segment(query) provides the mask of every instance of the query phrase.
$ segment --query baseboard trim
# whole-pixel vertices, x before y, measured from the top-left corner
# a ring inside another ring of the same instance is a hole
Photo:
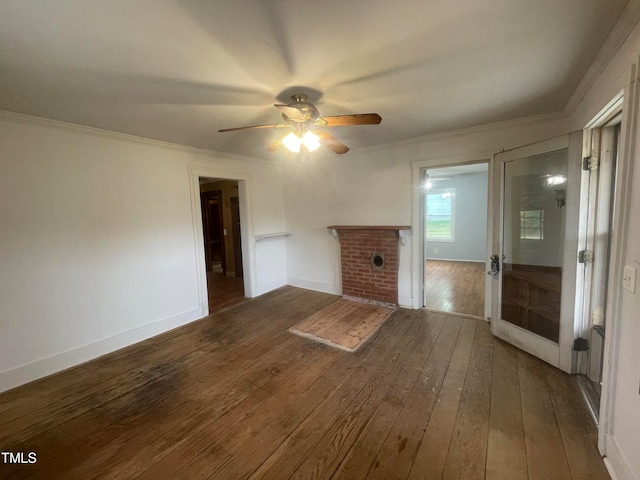
[[[281,279],[277,279],[258,286],[256,288],[255,295],[256,297],[264,294],[284,286],[287,285],[286,279],[282,278]]]
[[[613,480],[639,480],[637,476],[632,472],[631,468],[619,448],[616,441],[614,439],[607,435],[606,442],[606,455],[604,458],[604,462],[609,474]]]
[[[399,296],[398,299],[398,305],[403,308],[412,309],[413,309],[413,298],[411,297]]]
[[[489,319],[486,317],[469,314],[453,312],[434,309],[424,307],[423,310],[434,313],[442,314],[464,318],[466,318],[485,321],[485,322],[489,322]]]
[[[84,345],[0,373],[0,392],[6,391],[36,380],[70,368],[113,352],[197,320],[205,316],[201,308],[198,308],[169,317]]]
[[[341,289],[337,285],[328,283],[308,280],[298,279],[299,278],[288,277],[287,284],[296,287],[319,292],[337,295],[341,295],[342,293]]]
[[[485,263],[485,261],[483,260],[475,260],[457,259],[437,258],[427,258],[426,261],[443,261],[456,262],[477,263]]]

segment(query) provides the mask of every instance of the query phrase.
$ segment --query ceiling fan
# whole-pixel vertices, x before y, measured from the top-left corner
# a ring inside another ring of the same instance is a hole
[[[292,152],[300,152],[301,148],[312,151],[318,148],[321,144],[327,147],[337,154],[344,154],[350,150],[347,146],[321,128],[322,127],[331,127],[380,124],[382,118],[377,113],[356,114],[320,117],[317,107],[309,102],[307,94],[297,94],[292,96],[292,103],[285,105],[278,104],[274,105],[281,112],[285,123],[279,124],[258,125],[223,129],[218,132],[227,132],[251,129],[280,128],[287,128],[291,130],[282,140],[270,146],[268,150],[273,151],[280,147],[281,142]]]

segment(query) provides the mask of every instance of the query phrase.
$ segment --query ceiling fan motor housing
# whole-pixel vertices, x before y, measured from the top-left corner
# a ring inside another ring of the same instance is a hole
[[[319,112],[317,108],[311,103],[307,102],[308,96],[305,94],[296,94],[291,97],[293,101],[288,106],[295,108],[303,114],[307,121],[311,121],[313,122],[319,118]],[[290,121],[289,117],[284,113],[282,115],[286,121]]]

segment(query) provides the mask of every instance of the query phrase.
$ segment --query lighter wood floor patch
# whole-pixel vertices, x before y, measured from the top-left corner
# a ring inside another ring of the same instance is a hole
[[[396,310],[366,345],[350,354],[288,333],[286,329],[335,302],[336,296],[286,287],[253,300],[247,300],[202,320],[99,359],[0,395],[0,451],[37,453],[37,463],[22,465],[0,464],[0,478],[65,479],[286,479],[290,478],[347,479],[541,479],[584,480],[609,478],[597,451],[595,431],[573,378],[491,336],[486,322],[420,310]]]
[[[364,344],[380,327],[393,311],[393,309],[371,304],[345,299],[340,299],[315,313],[288,330],[293,333],[312,340],[350,352],[354,352]]]
[[[426,301],[425,308],[446,312],[471,315],[480,317],[484,317],[484,307],[485,265],[481,262],[467,262],[432,260],[427,260],[425,274],[425,295]]]

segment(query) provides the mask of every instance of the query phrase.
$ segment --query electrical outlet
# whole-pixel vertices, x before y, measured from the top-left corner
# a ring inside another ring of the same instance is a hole
[[[623,275],[623,288],[635,294],[636,272],[635,268],[625,264]]]

